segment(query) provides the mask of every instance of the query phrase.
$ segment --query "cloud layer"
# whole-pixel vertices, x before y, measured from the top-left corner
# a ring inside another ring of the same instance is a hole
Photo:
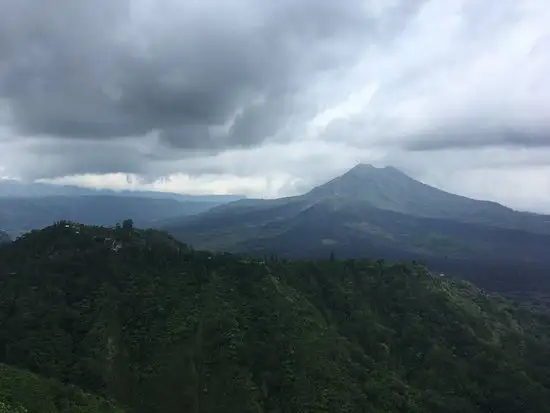
[[[132,0],[81,2],[72,1],[0,0],[0,165],[4,174],[32,179],[97,174],[132,174],[150,183],[178,173],[200,186],[219,181],[216,187],[247,189],[252,195],[278,195],[299,191],[362,161],[389,163],[450,189],[511,202],[550,204],[550,189],[538,186],[518,201],[508,199],[506,189],[490,192],[481,181],[499,179],[504,187],[512,176],[541,177],[550,162],[550,4],[545,0],[516,1],[436,0],[384,1],[376,0],[283,0],[271,3],[252,0],[221,1]]]

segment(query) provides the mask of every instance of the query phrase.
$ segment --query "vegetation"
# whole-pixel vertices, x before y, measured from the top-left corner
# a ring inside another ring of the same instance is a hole
[[[542,310],[527,309],[498,296],[490,296],[468,284],[433,275],[419,264],[393,264],[383,261],[353,260],[339,261],[338,253],[319,261],[288,261],[272,257],[260,260],[196,251],[161,232],[137,230],[130,223],[113,228],[90,227],[64,221],[39,231],[32,231],[0,249],[0,361],[11,374],[0,374],[0,408],[10,412],[78,411],[108,412],[115,408],[101,400],[112,400],[126,412],[255,412],[462,412],[550,412],[550,316]],[[89,400],[87,410],[71,410],[58,400]],[[7,396],[14,393],[32,395],[27,404],[24,398]],[[97,396],[85,396],[77,388]]]
[[[122,410],[117,409],[110,403],[103,399],[83,392],[74,386],[64,385],[55,380],[42,378],[32,373],[0,364],[0,413],[30,413],[34,412],[49,413],[123,413]]]

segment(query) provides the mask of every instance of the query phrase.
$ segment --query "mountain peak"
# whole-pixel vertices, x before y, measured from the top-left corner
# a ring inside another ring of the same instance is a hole
[[[347,171],[342,175],[353,174],[359,174],[371,172],[374,169],[378,169],[371,164],[359,163],[352,168]]]
[[[371,164],[360,163],[355,166],[342,175],[342,177],[352,175],[377,174],[398,174],[402,176],[408,176],[398,169],[392,166],[377,167]]]
[[[507,213],[508,209],[498,204],[485,201],[480,201],[449,193],[418,181],[393,166],[376,167],[372,165],[360,163],[345,173],[324,184],[313,189],[304,196],[315,200],[336,199],[340,202],[359,202],[365,205],[381,209],[419,216],[444,218],[449,214],[470,216],[487,213]]]
[[[359,170],[363,170],[376,169],[376,167],[374,165],[366,163],[359,163],[356,165],[348,171]]]
[[[402,190],[403,188],[412,184],[423,185],[408,176],[393,166],[377,167],[370,164],[359,163],[342,175],[337,177],[325,184],[315,188],[306,195],[312,197],[318,198],[337,197],[354,198],[352,199],[365,198],[371,201],[375,198],[382,195],[381,192]]]

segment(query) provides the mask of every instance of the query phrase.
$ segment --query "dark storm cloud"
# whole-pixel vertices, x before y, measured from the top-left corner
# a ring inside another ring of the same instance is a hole
[[[444,183],[453,177],[466,194],[493,193],[494,199],[508,199],[509,189],[519,181],[511,175],[521,169],[531,189],[523,185],[525,199],[537,199],[541,183],[548,182],[550,86],[550,3],[542,0],[409,0],[81,0],[0,0],[0,175],[28,179],[65,177],[76,174],[118,174],[69,178],[94,185],[111,184],[128,173],[148,183],[165,176],[172,186],[157,186],[172,191],[234,191],[255,196],[293,193],[335,176],[360,161],[391,164],[418,176],[436,176]]]
[[[30,179],[59,177],[65,175],[67,170],[74,174],[99,174],[116,173],[122,170],[131,174],[146,174],[149,163],[143,162],[144,154],[135,144],[129,141],[99,142],[94,142],[83,140],[61,140],[43,139],[30,145],[27,149],[21,152],[13,164],[8,163],[10,170],[20,171],[20,175]]]
[[[245,1],[224,2],[220,1],[190,2],[130,0],[85,2],[64,0],[45,2],[34,0],[0,0],[0,95],[9,105],[12,125],[19,134],[91,139],[137,136],[157,130],[163,142],[182,149],[205,148],[211,149],[254,145],[272,136],[287,117],[308,115],[307,107],[292,113],[295,98],[316,74],[351,63],[359,57],[357,50],[373,36],[389,33],[391,25],[380,26],[363,2],[350,0],[335,2],[331,0],[284,0],[275,2]],[[212,126],[228,125],[226,133],[212,132]]]
[[[421,135],[408,137],[405,141],[404,148],[410,151],[416,151],[423,152],[458,149],[465,149],[469,150],[495,147],[528,148],[539,148],[550,147],[550,127],[540,126],[541,127],[525,126],[521,128],[507,127],[500,125],[495,125],[483,127],[483,122],[479,119],[477,125],[470,125],[467,121],[452,128],[444,128],[422,133]]]

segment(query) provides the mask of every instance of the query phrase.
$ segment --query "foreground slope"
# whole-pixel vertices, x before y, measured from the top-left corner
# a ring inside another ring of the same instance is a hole
[[[229,255],[193,251],[161,232],[89,227],[64,222],[29,234],[0,250],[0,362],[73,385],[117,402],[128,412],[361,412],[550,412],[550,319],[547,313],[529,311],[498,297],[490,297],[467,284],[434,278],[424,267],[371,261],[253,261]]]

